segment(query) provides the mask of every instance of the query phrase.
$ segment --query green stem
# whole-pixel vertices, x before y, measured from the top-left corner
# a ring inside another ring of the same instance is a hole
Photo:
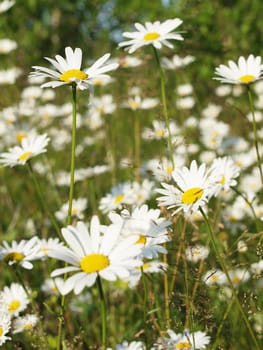
[[[259,220],[253,207],[252,202],[248,200],[246,196],[239,191],[239,190],[234,187],[231,186],[231,188],[234,192],[243,198],[246,203],[250,208],[253,216],[254,217],[257,230],[258,233],[260,231]]]
[[[35,177],[35,172],[34,172],[30,161],[27,162],[29,172],[32,179],[41,209],[42,212],[47,214],[49,217],[59,237],[60,236],[61,238],[61,234],[60,229],[54,216],[49,210],[44,200],[42,193],[42,191],[36,176]]]
[[[23,288],[27,296],[30,301],[33,311],[35,315],[39,315],[38,306],[37,308],[33,295],[32,297],[32,292],[29,290],[24,282],[24,278],[22,277],[20,272],[18,268],[15,265],[14,270],[16,278]],[[43,350],[47,349],[46,341],[45,343],[44,340],[46,337],[42,322],[41,323],[41,319],[38,324],[37,331],[39,339],[39,342],[40,340],[41,344],[39,344]]]
[[[101,311],[102,329],[102,350],[106,350],[107,348],[107,313],[105,296],[103,290],[102,283],[99,275],[97,278],[97,284],[100,297],[101,301]]]
[[[71,156],[70,179],[70,183],[69,198],[68,211],[66,223],[68,225],[72,224],[71,223],[72,204],[74,195],[74,183],[75,163],[75,159],[76,137],[76,122],[77,102],[76,85],[72,83],[72,129],[71,152]],[[62,295],[61,300],[61,307],[58,322],[57,349],[58,350],[62,349],[63,331],[64,318],[65,300],[65,295]],[[64,276],[64,280],[66,280],[67,275],[65,272]]]
[[[170,160],[174,167],[173,153],[172,138],[170,128],[168,113],[165,86],[165,78],[164,71],[161,65],[160,59],[156,48],[153,46],[154,53],[159,70],[160,74],[161,92],[162,101],[163,113],[165,119],[166,127],[168,131],[168,148]]]
[[[71,224],[72,205],[74,194],[74,184],[75,164],[75,158],[76,138],[76,111],[77,101],[76,90],[76,86],[74,83],[72,86],[72,131],[71,152],[71,159],[70,178],[70,182],[69,199],[68,210],[67,221],[67,225]]]
[[[139,181],[140,177],[140,115],[139,117],[138,112],[137,110],[134,114],[134,158],[135,172],[136,180]]]
[[[213,232],[211,226],[207,217],[205,213],[201,207],[199,209],[206,223],[208,229],[209,237],[213,247],[214,251],[222,269],[226,276],[228,282],[232,291],[233,299],[235,300],[244,322],[245,323],[257,350],[260,350],[260,347],[250,324],[243,308],[238,297],[236,290],[232,282],[231,278],[229,274],[223,258],[217,246]]]
[[[146,349],[148,349],[148,336],[147,319],[147,307],[148,295],[148,291],[146,277],[144,272],[143,267],[141,267],[141,271],[143,284],[144,292],[143,307],[143,311],[144,329],[144,334]]]
[[[248,93],[249,104],[252,116],[253,131],[254,137],[254,141],[257,157],[257,161],[258,167],[260,174],[262,186],[263,184],[263,174],[261,165],[261,161],[258,144],[257,129],[254,106],[253,99],[250,87],[249,88],[249,84],[247,89]]]

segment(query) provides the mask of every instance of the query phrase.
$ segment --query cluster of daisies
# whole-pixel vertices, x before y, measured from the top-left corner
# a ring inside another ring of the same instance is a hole
[[[178,85],[174,94],[176,102],[174,108],[185,112],[184,124],[172,119],[167,122],[156,120],[139,132],[143,142],[162,142],[170,137],[175,150],[171,156],[164,154],[138,164],[140,180],[122,182],[113,186],[109,192],[99,199],[98,211],[107,217],[108,225],[102,224],[98,216],[93,215],[89,222],[84,222],[90,201],[84,197],[74,198],[71,212],[73,223],[61,229],[63,241],[57,238],[41,239],[35,236],[28,240],[5,242],[0,247],[0,259],[11,266],[15,265],[30,270],[34,261],[51,258],[64,262],[64,266],[51,271],[51,277],[42,288],[65,295],[73,291],[77,296],[87,287],[91,287],[101,278],[111,282],[121,279],[131,287],[137,286],[143,273],[165,273],[170,266],[159,260],[159,254],[167,254],[167,245],[171,240],[170,230],[173,222],[162,217],[160,209],[151,209],[147,203],[151,200],[157,199],[158,206],[171,212],[172,219],[181,211],[189,222],[198,222],[202,213],[208,211],[208,202],[213,198],[218,198],[225,203],[222,213],[222,221],[232,232],[244,230],[242,219],[246,217],[262,219],[263,208],[257,197],[257,192],[260,188],[260,178],[256,162],[256,154],[248,141],[231,135],[230,125],[220,120],[221,106],[213,104],[206,106],[198,117],[193,114],[195,104],[194,89],[190,83]],[[118,60],[110,58],[110,54],[106,53],[87,68],[82,68],[82,49],[65,47],[65,57],[58,55],[53,58],[46,58],[53,68],[34,66],[29,78],[30,86],[22,91],[20,103],[3,111],[3,119],[0,123],[0,135],[4,140],[0,155],[0,164],[11,167],[28,164],[32,158],[48,152],[49,146],[60,152],[70,140],[71,108],[68,104],[57,106],[51,102],[55,97],[53,89],[67,84],[79,90],[93,89],[97,85],[104,86],[115,81],[107,73],[118,69],[135,68],[144,63],[141,59],[127,55]],[[227,66],[221,65],[215,69],[215,79],[232,85],[219,87],[215,92],[219,98],[242,93],[242,88],[253,83],[258,97],[255,105],[258,110],[257,121],[261,121],[263,108],[261,75],[263,70],[260,56],[249,55],[247,59],[241,56],[236,63],[230,60]],[[178,18],[158,22],[135,23],[136,31],[122,33],[126,40],[118,44],[131,54],[141,47],[151,45],[156,50],[173,47],[171,40],[183,40],[182,32],[175,31],[183,22]],[[25,310],[29,302],[28,296],[22,286],[14,284],[4,288],[0,298],[1,307],[0,340],[2,344],[9,339],[8,334],[12,328],[14,333],[34,326],[37,321],[37,315],[29,315],[19,318],[19,312]],[[76,149],[77,156],[81,156],[86,149],[97,142],[103,142],[105,135],[105,119],[116,112],[117,106],[111,94],[101,94],[100,97],[92,96],[85,115],[77,115],[77,127],[84,126],[90,131],[91,136],[85,136]],[[202,331],[177,333],[167,329],[168,336],[158,339],[152,349],[205,349],[211,339]],[[158,98],[143,96],[142,89],[134,86],[121,106],[135,114],[139,110],[153,110],[161,104]],[[260,274],[263,269],[261,259],[251,265],[250,269],[233,269],[228,272],[235,287],[248,280],[252,274]],[[75,183],[113,170],[110,163],[75,170]],[[194,62],[195,58],[191,56],[182,57],[175,55],[161,60],[162,70],[178,70]],[[205,260],[209,254],[209,248],[197,244],[188,246],[185,252],[186,261],[196,263]],[[206,271],[202,278],[204,285],[227,285],[226,275],[217,268]],[[56,180],[56,186],[69,186],[70,173],[63,170],[56,172],[50,181]],[[63,224],[68,216],[68,203],[64,202],[54,213],[57,220]],[[117,344],[116,349],[138,350],[146,348],[142,342]],[[183,136],[195,130],[201,145],[186,142]],[[40,174],[47,174],[49,169],[40,161],[33,163],[33,169]],[[135,163],[134,159],[124,158],[119,163],[120,169]],[[22,128],[17,128],[18,115],[26,116],[27,122]],[[245,252],[247,248],[245,242],[239,241],[238,252]],[[245,196],[235,197],[231,189],[236,187]],[[41,119],[31,125],[31,116],[36,113]],[[38,128],[49,130],[38,134]],[[248,121],[253,121],[254,117],[248,114]],[[52,126],[55,119],[59,127]],[[258,133],[263,136],[263,128]]]
[[[25,310],[26,310],[30,303],[29,292],[25,290],[23,286],[17,283],[13,283],[9,286],[5,286],[0,292],[0,345],[4,344],[6,341],[11,339],[10,334],[15,334],[23,332],[29,331],[34,328],[38,321],[38,315],[29,313],[24,314]]]

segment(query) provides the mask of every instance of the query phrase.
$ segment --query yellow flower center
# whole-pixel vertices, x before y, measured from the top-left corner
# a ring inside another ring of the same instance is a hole
[[[60,75],[60,80],[67,82],[65,83],[70,83],[74,80],[83,80],[87,79],[88,75],[84,72],[77,69],[71,69],[67,71]]]
[[[94,79],[93,82],[94,85],[101,86],[103,83],[104,82],[100,79]]]
[[[160,36],[161,35],[155,32],[150,32],[146,34],[145,34],[143,38],[145,41],[152,41],[158,39]]]
[[[123,201],[124,197],[124,195],[122,194],[120,194],[116,196],[114,200],[115,205],[116,204],[119,204]]]
[[[188,342],[180,342],[176,344],[175,345],[175,349],[191,349],[192,345]]]
[[[243,83],[248,84],[255,80],[256,78],[255,76],[251,75],[245,75],[240,77],[239,76],[239,80]]]
[[[33,152],[29,151],[27,152],[26,152],[22,154],[18,157],[18,160],[24,161],[28,160],[28,158],[33,154],[31,153]]]
[[[19,308],[21,303],[20,302],[19,300],[13,300],[8,306],[8,311],[13,312],[14,312]]]
[[[164,137],[165,135],[165,130],[163,129],[158,129],[160,130],[156,130],[156,135],[159,137]]]
[[[232,278],[232,282],[233,284],[237,284],[240,283],[241,279],[238,277],[236,276]]]
[[[74,206],[71,211],[71,215],[77,215],[78,211],[76,207],[75,209]]]
[[[214,283],[218,282],[219,280],[218,276],[216,275],[214,275],[210,277],[210,280]]]
[[[110,262],[107,256],[101,254],[97,254],[96,253],[85,256],[80,262],[80,266],[82,270],[86,273],[92,273],[100,271],[104,269],[108,266],[109,266]]]
[[[199,249],[192,249],[191,252],[192,256],[199,256],[201,252],[200,251]]]
[[[132,102],[129,102],[129,107],[134,110],[139,108],[139,106],[140,106],[138,102],[134,101],[130,101]]]
[[[52,287],[51,290],[52,293],[56,294],[58,291],[57,287]]]
[[[223,175],[219,182],[222,186],[223,185],[225,184],[225,176]]]
[[[29,330],[33,328],[33,324],[32,323],[28,323],[24,325],[23,329],[25,330]]]
[[[145,245],[146,241],[146,237],[142,235],[141,234],[136,242],[136,244],[141,244]]]
[[[189,205],[194,203],[202,197],[203,193],[204,192],[202,188],[198,187],[194,187],[187,190],[183,193],[181,198],[183,203]]]
[[[169,175],[170,174],[173,172],[174,168],[171,164],[170,166],[167,166],[166,171]]]
[[[9,253],[5,256],[3,260],[8,263],[10,261],[12,261],[19,262],[23,260],[25,256],[22,253],[18,252],[13,252]]]
[[[2,336],[4,332],[2,327],[0,327],[0,338]]]
[[[149,268],[150,266],[150,264],[146,263],[145,262],[142,266],[143,271],[144,270]]]
[[[24,137],[25,138],[27,136],[26,133],[22,132],[20,132],[16,134],[16,140],[20,143]]]

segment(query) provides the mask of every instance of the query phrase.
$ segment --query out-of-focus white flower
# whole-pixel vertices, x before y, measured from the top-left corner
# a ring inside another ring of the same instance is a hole
[[[0,42],[0,54],[6,54],[16,49],[17,47],[17,43],[15,41],[8,39],[1,39]]]
[[[191,262],[196,263],[201,260],[205,260],[208,257],[209,253],[209,248],[200,245],[196,245],[194,246],[188,247],[185,252],[186,256],[186,259]]]

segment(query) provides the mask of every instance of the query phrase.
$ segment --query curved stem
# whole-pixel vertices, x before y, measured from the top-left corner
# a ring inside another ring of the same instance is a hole
[[[247,89],[248,93],[249,104],[252,116],[253,131],[254,137],[254,142],[257,156],[257,160],[258,168],[260,173],[261,183],[263,186],[263,174],[261,164],[261,159],[259,151],[258,142],[257,132],[257,128],[255,116],[254,106],[252,94],[250,89],[249,84]]]
[[[231,288],[233,297],[237,305],[243,319],[244,323],[245,323],[248,330],[255,345],[255,349],[260,350],[260,347],[250,324],[243,308],[238,297],[237,293],[230,276],[229,274],[223,258],[217,246],[213,232],[211,226],[207,217],[205,213],[201,207],[199,209],[206,223],[208,229],[209,237],[211,242],[217,258],[223,271],[225,274],[228,282]]]
[[[70,182],[69,199],[67,219],[66,224],[70,226],[71,222],[72,205],[74,194],[74,183],[75,163],[75,159],[76,137],[76,116],[77,106],[76,85],[72,83],[72,129],[71,152],[71,157],[70,178]],[[65,299],[65,295],[62,295],[61,300],[61,305],[60,314],[58,320],[58,325],[57,346],[57,350],[60,350],[62,346],[63,331],[64,317]],[[64,281],[66,278],[68,274],[64,274]]]
[[[170,160],[174,167],[173,153],[172,138],[170,128],[168,113],[167,104],[166,94],[165,87],[165,78],[163,68],[162,68],[158,53],[155,47],[153,46],[154,53],[158,66],[160,74],[161,94],[162,100],[163,114],[165,119],[166,127],[168,131],[168,147]]]
[[[97,284],[100,297],[101,301],[101,311],[102,329],[102,350],[106,350],[107,348],[107,313],[105,296],[103,290],[102,283],[99,275],[97,278]]]

